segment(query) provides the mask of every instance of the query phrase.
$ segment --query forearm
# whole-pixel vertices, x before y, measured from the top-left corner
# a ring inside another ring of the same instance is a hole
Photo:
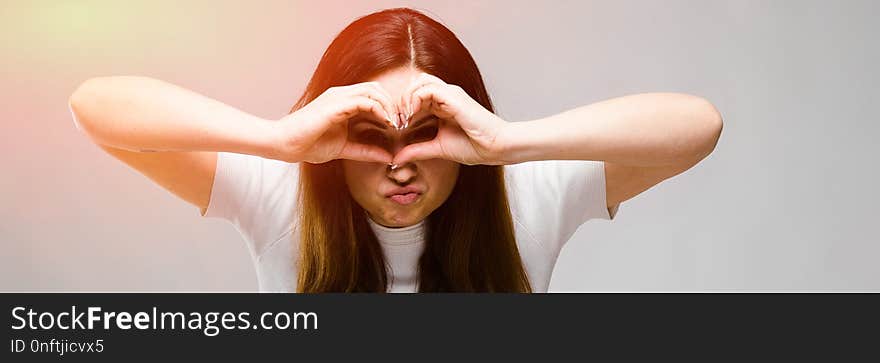
[[[269,121],[247,113],[218,101],[166,82],[145,77],[129,76],[93,78],[80,85],[70,98],[70,108],[78,126],[98,144],[134,151],[223,151],[261,155],[269,152]]]
[[[537,120],[510,123],[504,134],[504,152],[507,163],[516,163],[535,160],[599,160],[634,166],[664,166],[691,161],[696,162],[710,153],[718,139],[722,126],[721,116],[712,104],[701,98],[684,94],[666,93],[647,93],[624,96],[596,103]]]

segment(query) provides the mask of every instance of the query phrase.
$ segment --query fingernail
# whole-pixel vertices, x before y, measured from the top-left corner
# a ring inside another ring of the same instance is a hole
[[[386,118],[389,122],[393,123],[392,119],[388,113],[389,112],[385,111],[386,117]]]
[[[391,170],[394,170],[398,168],[400,166],[396,164],[391,164]]]

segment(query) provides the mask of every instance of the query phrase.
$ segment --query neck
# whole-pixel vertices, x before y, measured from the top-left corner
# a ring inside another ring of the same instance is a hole
[[[388,227],[379,224],[374,221],[368,216],[367,218],[370,226],[376,235],[380,243],[387,245],[406,245],[418,243],[424,242],[425,223],[424,219],[413,225],[409,226],[396,228]]]

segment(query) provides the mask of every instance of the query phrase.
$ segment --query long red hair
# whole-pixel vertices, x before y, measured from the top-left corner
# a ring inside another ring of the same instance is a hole
[[[425,292],[530,292],[531,288],[516,245],[511,215],[506,194],[502,166],[461,165],[458,178],[450,197],[426,218],[426,247],[419,261],[418,291]],[[411,66],[459,86],[489,111],[494,111],[477,65],[466,48],[448,28],[427,16],[412,9],[400,8],[381,11],[357,19],[338,34],[326,50],[304,93],[290,111],[297,111],[331,87],[364,82],[383,72],[400,67]],[[366,213],[351,196],[346,186],[341,161],[336,160],[321,164],[301,163],[299,190],[300,231],[297,292],[387,292],[389,279],[382,249],[366,218]]]

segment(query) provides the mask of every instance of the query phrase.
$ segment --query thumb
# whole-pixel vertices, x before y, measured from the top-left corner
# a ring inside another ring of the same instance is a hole
[[[344,146],[338,158],[369,162],[376,162],[386,164],[392,161],[393,157],[389,152],[377,146],[355,143],[348,142]]]
[[[402,165],[414,161],[438,158],[443,158],[445,154],[437,139],[408,145],[400,150],[394,157],[393,164]]]

